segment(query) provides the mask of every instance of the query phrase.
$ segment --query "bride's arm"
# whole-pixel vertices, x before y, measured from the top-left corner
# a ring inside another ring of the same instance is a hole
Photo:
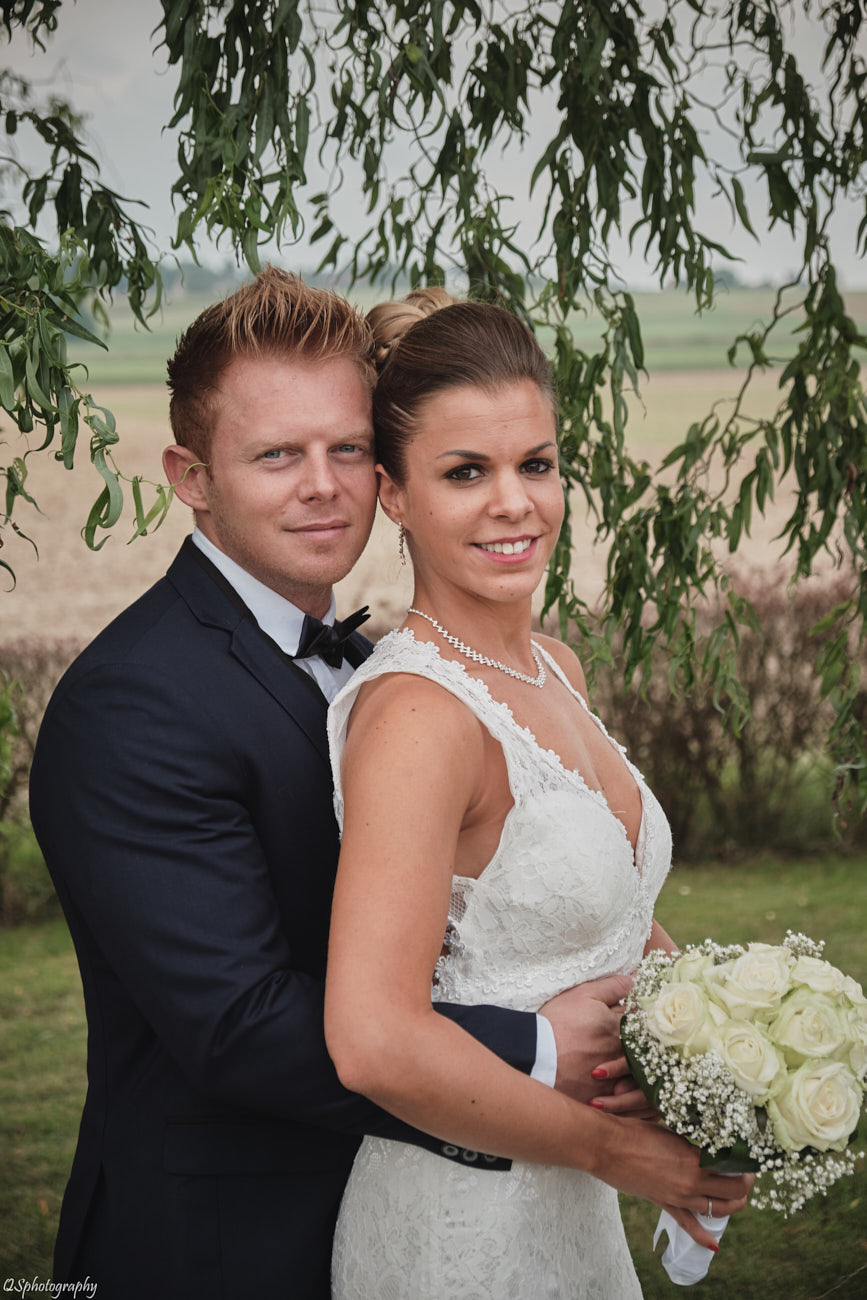
[[[386,678],[357,702],[344,758],[343,773],[346,812],[343,843],[334,901],[325,1012],[326,1039],[342,1081],[406,1121],[453,1143],[518,1159],[582,1168],[626,1192],[701,1213],[710,1196],[730,1212],[742,1207],[749,1180],[727,1180],[698,1167],[698,1153],[686,1143],[650,1125],[597,1112],[511,1069],[466,1033],[431,1009],[430,981],[445,929],[455,853],[461,824],[478,799],[482,775],[482,733],[474,717],[439,688],[418,678]]]
[[[652,950],[661,949],[670,954],[675,954],[679,952],[679,947],[654,917],[652,922],[651,931],[644,949],[644,956],[648,955]]]

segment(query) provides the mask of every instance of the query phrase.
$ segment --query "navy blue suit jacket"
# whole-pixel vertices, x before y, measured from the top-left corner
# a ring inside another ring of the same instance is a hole
[[[188,539],[166,576],[98,636],[63,677],[45,714],[31,775],[31,817],[69,923],[80,965],[88,1020],[88,1091],[56,1246],[56,1280],[97,1280],[100,1300],[280,1297],[284,1300],[327,1300],[331,1237],[339,1201],[361,1133],[379,1133],[443,1150],[443,1143],[415,1132],[340,1085],[324,1045],[322,1014],[329,915],[338,851],[325,727],[326,702],[313,681],[280,652],[202,553]],[[532,1069],[536,1038],[535,1017],[493,1007],[447,1011],[517,1069]],[[361,660],[370,645],[356,635],[353,651]],[[455,1157],[483,1163],[473,1152]]]

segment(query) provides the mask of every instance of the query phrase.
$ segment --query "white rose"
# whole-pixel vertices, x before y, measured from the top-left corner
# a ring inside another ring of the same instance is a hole
[[[682,982],[701,983],[703,977],[707,970],[712,969],[714,964],[713,957],[697,950],[692,950],[679,956],[672,967],[668,978],[672,982]]]
[[[696,984],[688,982],[665,982],[653,1000],[648,999],[645,1005],[647,1026],[651,1033],[665,1046],[674,1046],[684,1049],[688,1046],[694,1051],[705,1051],[703,1032],[708,1022],[708,1000],[704,991]]]
[[[849,1014],[827,997],[802,987],[786,998],[778,1015],[769,1028],[769,1036],[783,1051],[789,1064],[798,1065],[809,1059],[819,1059],[839,1056],[848,1051],[851,1044]]]
[[[763,1102],[784,1079],[786,1072],[786,1066],[781,1054],[759,1027],[748,1022],[729,1020],[720,1031],[719,1053],[738,1085],[758,1102]]]
[[[839,1062],[821,1063],[807,1063],[791,1074],[785,1084],[767,1103],[767,1109],[778,1141],[785,1150],[796,1151],[809,1147],[822,1151],[843,1151],[858,1123],[862,1096],[860,1087],[847,1066]]]
[[[809,956],[798,956],[792,971],[793,984],[803,984],[817,992],[831,994],[843,992],[844,978],[841,972],[827,961]]]
[[[848,1058],[850,1066],[863,1085],[867,1083],[867,1012],[862,1008],[856,1008],[850,1012],[849,1017],[850,1036],[852,1041],[852,1046]]]
[[[860,983],[850,976],[843,976],[841,990],[854,1006],[867,1006],[867,999],[864,994]]]
[[[787,948],[752,943],[746,953],[706,972],[705,982],[710,995],[721,1004],[733,1019],[769,1020],[780,1005],[783,996],[791,987],[790,971],[795,959]]]

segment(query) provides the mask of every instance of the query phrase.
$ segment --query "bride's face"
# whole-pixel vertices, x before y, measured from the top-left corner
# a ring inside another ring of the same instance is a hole
[[[555,418],[549,398],[529,379],[491,392],[467,385],[446,390],[426,400],[418,415],[417,430],[406,447],[404,481],[397,485],[380,469],[380,499],[391,519],[403,521],[411,548],[417,583],[434,593],[442,583],[459,586],[485,599],[512,600],[531,595],[540,581],[557,540],[564,513],[563,491],[558,471]]]

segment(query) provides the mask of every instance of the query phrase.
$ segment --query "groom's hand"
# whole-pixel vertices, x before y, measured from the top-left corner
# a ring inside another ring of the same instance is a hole
[[[620,1022],[623,1012],[621,1003],[631,989],[632,979],[626,976],[613,975],[574,987],[546,1002],[539,1010],[552,1024],[557,1051],[556,1089],[586,1104],[592,1103],[612,1113],[625,1114],[640,1118],[644,1112],[649,1113],[646,1101],[631,1079],[620,1042]]]

